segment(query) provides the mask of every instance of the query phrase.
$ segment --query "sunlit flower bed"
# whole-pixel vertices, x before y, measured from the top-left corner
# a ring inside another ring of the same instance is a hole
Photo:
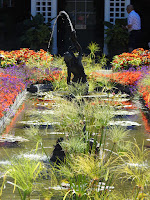
[[[11,51],[0,51],[0,54],[4,56],[1,61],[0,80],[0,118],[4,116],[4,115],[10,108],[16,98],[17,95],[28,86],[31,84],[38,83],[42,83],[43,81],[47,81],[54,82],[59,81],[59,82],[64,78],[65,80],[63,73],[60,71],[50,71],[51,63],[53,59],[52,55],[41,49],[41,50],[36,52],[27,48],[23,49]]]
[[[123,72],[118,72],[110,74],[105,75],[97,72],[91,73],[95,76],[95,80],[100,76],[106,77],[109,78],[110,81],[113,82],[119,83],[125,86],[131,86],[131,87],[135,85],[136,85],[136,83],[140,78],[142,73],[140,72],[142,71],[121,71]]]
[[[109,77],[111,81],[117,83],[115,82],[122,84],[120,85],[128,86],[132,94],[133,93],[136,91],[138,91],[138,92],[143,99],[146,107],[150,109],[150,81],[145,81],[150,79],[150,69],[146,71],[148,72],[142,71],[132,71],[120,72],[114,73],[110,75],[109,76]]]
[[[27,48],[22,48],[19,50],[7,51],[3,51],[1,50],[0,52],[4,57],[1,62],[1,65],[3,68],[8,66],[16,64],[16,65],[21,63],[21,64],[23,63],[27,65],[28,65],[32,62],[33,64],[35,61],[36,67],[39,63],[40,64],[42,68],[42,65],[44,65],[52,60],[54,60],[53,59],[52,55],[48,53],[42,49],[39,50],[41,51],[37,51],[31,50]]]
[[[142,48],[141,48],[133,50],[131,53],[123,53],[120,55],[118,55],[114,56],[114,57],[111,64],[112,64],[112,68],[115,73],[117,70],[117,73],[112,75],[114,77],[110,77],[112,81],[117,82],[124,85],[129,85],[132,92],[133,91],[138,90],[138,91],[140,95],[143,99],[145,103],[145,106],[150,109],[150,82],[147,81],[150,77],[149,70],[150,72],[150,52],[149,50],[145,50]],[[126,70],[125,72],[123,71]],[[146,83],[145,82],[146,79]]]
[[[5,112],[7,112],[12,104],[13,104],[17,96],[21,91],[25,89],[25,84],[22,82],[23,81],[15,76],[12,76],[8,74],[0,73],[0,118],[4,116]]]
[[[41,68],[46,66],[46,64],[51,62],[53,59],[52,55],[41,49],[40,51],[36,52],[27,48],[11,51],[2,51],[1,49],[0,54],[4,56],[3,57],[1,61],[1,68],[4,70],[1,70],[0,77],[0,118],[8,111],[10,107],[13,103],[17,95],[29,85],[35,82],[42,77],[45,77],[43,71],[44,70],[38,69],[39,65]],[[30,69],[31,63],[32,65],[32,69]]]
[[[37,80],[39,83],[43,81],[43,80],[51,82],[59,81],[63,79],[65,79],[64,72],[63,72],[59,70],[55,71],[52,71],[46,74],[45,75],[43,79],[39,79]]]
[[[32,50],[25,48],[27,49],[23,49],[7,52],[9,51],[0,51],[0,54],[5,55],[1,63],[3,70],[1,74],[0,99],[1,103],[0,108],[0,117],[2,117],[9,107],[13,102],[19,92],[20,91],[32,83],[41,83],[45,81],[53,82],[57,88],[66,81],[66,74],[64,74],[64,71],[58,70],[51,70],[51,63],[53,59],[52,55],[41,49],[40,51],[36,52]],[[97,72],[92,72],[88,78],[90,82],[91,76],[95,82],[101,77],[108,78],[111,82],[118,83],[125,86],[129,87],[132,93],[138,88],[140,94],[144,100],[147,107],[150,108],[150,102],[149,104],[150,94],[150,85],[144,85],[141,81],[146,73],[148,73],[149,69],[150,57],[150,51],[142,49],[137,49],[130,53],[124,53],[120,55],[115,56],[112,62],[114,73],[107,75],[102,74]],[[11,78],[10,73],[12,76]]]
[[[145,106],[150,109],[150,71],[146,72],[148,73],[143,74],[142,80],[141,78],[140,81],[139,81],[137,86],[138,90],[138,91],[140,95],[143,99],[145,103]]]
[[[132,67],[136,69],[137,68],[140,66],[141,68],[144,65],[149,65],[150,63],[150,51],[146,50],[145,50],[142,48],[138,49],[133,50],[131,53],[123,53],[119,55],[114,56],[114,57],[111,64],[112,64],[112,67],[113,71],[123,70],[127,70]]]
[[[150,86],[141,86],[143,87],[139,87],[139,92],[141,95],[145,103],[145,106],[150,109]]]
[[[94,72],[90,75],[93,77],[94,77],[95,81],[99,79],[99,77],[107,77],[111,82],[123,85],[128,87],[131,93],[137,92],[138,91],[140,95],[143,99],[145,103],[145,106],[150,109],[150,81],[147,80],[150,80],[150,67],[148,66],[144,66],[140,68],[139,68],[137,72],[137,70],[133,70],[133,68],[125,71],[116,72],[107,75],[96,72]]]

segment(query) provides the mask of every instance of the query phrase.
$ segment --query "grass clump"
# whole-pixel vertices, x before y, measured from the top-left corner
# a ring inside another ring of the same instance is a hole
[[[17,187],[21,200],[30,199],[31,195],[31,193],[37,189],[37,184],[35,184],[40,175],[43,170],[43,167],[41,163],[37,161],[31,160],[27,158],[23,158],[17,159],[18,158],[14,159],[13,159],[10,165],[6,166],[4,166],[4,170],[6,170],[3,180],[4,181],[2,186],[1,189],[1,196],[2,194],[3,187],[6,181],[6,179],[13,180],[13,182],[9,181],[6,182],[14,186],[14,188],[13,193]]]

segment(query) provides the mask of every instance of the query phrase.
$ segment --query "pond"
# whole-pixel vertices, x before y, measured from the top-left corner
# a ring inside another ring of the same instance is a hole
[[[11,158],[20,157],[20,156],[42,161],[45,163],[48,163],[48,157],[50,158],[57,140],[58,138],[63,137],[63,133],[54,131],[56,130],[52,127],[56,124],[50,124],[46,130],[47,123],[41,120],[41,116],[46,114],[55,116],[55,107],[57,103],[55,99],[59,96],[57,92],[51,92],[47,93],[34,93],[36,94],[27,93],[25,100],[23,101],[19,111],[12,119],[10,124],[6,128],[3,132],[0,144],[0,165],[8,164]],[[144,109],[141,104],[139,100],[135,98],[131,100],[129,96],[125,94],[118,96],[113,94],[109,96],[109,101],[115,101],[114,95],[115,96],[118,102],[125,102],[124,104],[120,104],[121,109],[119,108],[115,111],[115,115],[114,119],[110,123],[110,125],[116,124],[117,126],[121,122],[121,125],[126,127],[129,131],[129,137],[132,142],[136,140],[138,144],[142,145],[144,140],[146,146],[149,147],[150,146],[149,141],[150,137],[149,133],[147,129],[148,124],[145,124],[143,112]],[[41,146],[39,145],[36,153],[36,146],[37,142],[36,138],[29,138],[26,133],[26,131],[31,125],[36,126],[36,125],[40,126],[40,133],[42,136],[42,140],[44,149],[47,155],[44,154]],[[7,200],[11,199],[20,200],[20,195],[19,197],[17,190],[13,195],[13,186],[7,183],[2,195],[2,199]],[[100,93],[88,94],[85,98],[93,98],[100,97],[100,99],[107,101],[108,97],[106,93]],[[31,197],[31,199],[39,199],[38,193]],[[119,183],[115,185],[120,191],[120,187]],[[127,184],[125,186],[128,190],[129,185]],[[9,143],[9,137],[11,142]],[[8,138],[7,134],[11,136],[9,136]],[[7,142],[5,140],[7,137]],[[49,180],[42,180],[45,181]],[[62,197],[59,198],[62,199]]]

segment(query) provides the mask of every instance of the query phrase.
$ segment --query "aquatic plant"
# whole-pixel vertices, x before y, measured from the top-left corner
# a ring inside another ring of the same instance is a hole
[[[43,118],[47,121],[55,121],[53,120],[57,121],[59,123],[54,127],[61,132],[65,133],[67,136],[69,132],[70,135],[80,134],[84,131],[81,130],[83,130],[84,124],[82,124],[82,116],[80,116],[79,107],[76,103],[77,108],[76,106],[75,108],[75,104],[72,103],[62,99],[60,99],[56,102],[58,102],[57,106],[55,108],[55,119],[52,117],[54,116],[46,116]]]
[[[70,94],[74,96],[80,96],[84,95],[88,93],[88,83],[83,83],[85,84],[81,83],[73,83],[69,85],[68,84],[68,88],[67,92],[69,96]]]
[[[84,153],[87,151],[87,143],[83,140],[82,136],[81,138],[77,136],[73,136],[75,137],[69,137],[69,138],[65,140],[60,143],[63,149],[67,154],[69,156],[71,154],[75,155],[79,154]]]
[[[98,90],[102,91],[100,92],[105,92],[110,93],[108,92],[113,92],[113,91],[115,87],[115,82],[110,81],[109,75],[105,75],[98,72],[93,72],[88,76],[89,86],[89,91]]]
[[[90,50],[90,53],[87,55],[83,55],[82,60],[85,70],[86,74],[88,74],[92,71],[96,71],[99,70],[107,65],[107,63],[108,59],[106,58],[105,54],[101,53],[103,54],[99,55],[100,53],[97,52],[101,52],[101,48],[99,46],[96,42],[92,42],[90,43],[89,43],[88,47],[86,48]]]
[[[112,142],[113,143],[112,148],[110,152],[112,153],[113,152],[115,147],[117,148],[118,145],[119,147],[120,142],[123,146],[123,144],[125,145],[124,140],[128,138],[127,137],[129,132],[130,131],[125,128],[126,127],[118,126],[114,126],[116,125],[109,127],[109,129],[107,131],[107,135]],[[122,146],[122,150],[123,149],[125,149],[125,147],[124,145],[124,148]],[[129,145],[128,146],[129,148]]]
[[[5,166],[4,167],[4,168],[6,171],[3,179],[4,183],[2,185],[1,192],[1,196],[2,194],[3,186],[7,179],[12,178],[12,180],[15,182],[8,181],[6,182],[14,186],[14,188],[13,193],[17,187],[21,200],[30,199],[31,193],[36,189],[38,185],[36,184],[35,183],[39,177],[43,169],[43,167],[41,163],[37,161],[32,160],[25,158],[16,159],[14,157],[12,161],[11,160],[11,165]]]
[[[94,58],[95,60],[95,55],[99,50],[100,52],[100,48],[98,44],[94,42],[91,42],[88,46],[87,48],[90,50],[89,58],[90,56],[91,62]]]
[[[144,198],[144,197],[147,192],[147,188],[149,187],[150,183],[150,173],[149,158],[150,152],[148,149],[144,149],[144,143],[141,148],[135,143],[132,143],[133,147],[132,149],[131,149],[127,152],[122,152],[122,154],[120,156],[120,164],[117,165],[113,170],[117,172],[117,176],[122,178],[122,182],[128,182],[130,179],[135,187],[133,188],[133,192],[135,195],[135,199],[140,199]]]
[[[102,159],[95,159],[95,155],[90,155],[80,154],[82,155],[73,156],[66,159],[66,163],[62,164],[63,165],[58,166],[58,171],[62,177],[65,177],[69,184],[69,189],[64,196],[64,200],[68,196],[74,197],[77,199],[107,199],[110,193],[110,190],[114,188],[111,186],[112,182],[112,177],[109,173],[109,166],[111,163],[111,159],[107,162],[104,165],[103,161],[103,157]]]

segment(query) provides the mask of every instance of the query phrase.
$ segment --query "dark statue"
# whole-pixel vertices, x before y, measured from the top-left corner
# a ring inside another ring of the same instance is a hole
[[[77,40],[76,31],[74,30],[75,31],[71,31],[71,39],[73,46],[74,47],[69,47],[68,51],[64,54],[64,60],[66,64],[67,68],[67,84],[71,84],[71,82],[72,80],[72,86],[73,85],[76,86],[73,83],[77,83],[86,84],[86,95],[88,92],[88,84],[85,72],[84,73],[84,68],[82,62],[82,49],[80,45]],[[77,58],[72,51],[75,48],[77,50],[78,54]],[[71,81],[71,74],[73,74],[73,78]]]
[[[61,142],[63,141],[63,138],[58,138],[57,142],[56,140],[56,145],[54,147],[54,151],[53,149],[52,155],[50,159],[50,161],[54,162],[58,164],[61,164],[59,163],[64,162],[65,156],[66,156],[64,151],[61,146]]]

